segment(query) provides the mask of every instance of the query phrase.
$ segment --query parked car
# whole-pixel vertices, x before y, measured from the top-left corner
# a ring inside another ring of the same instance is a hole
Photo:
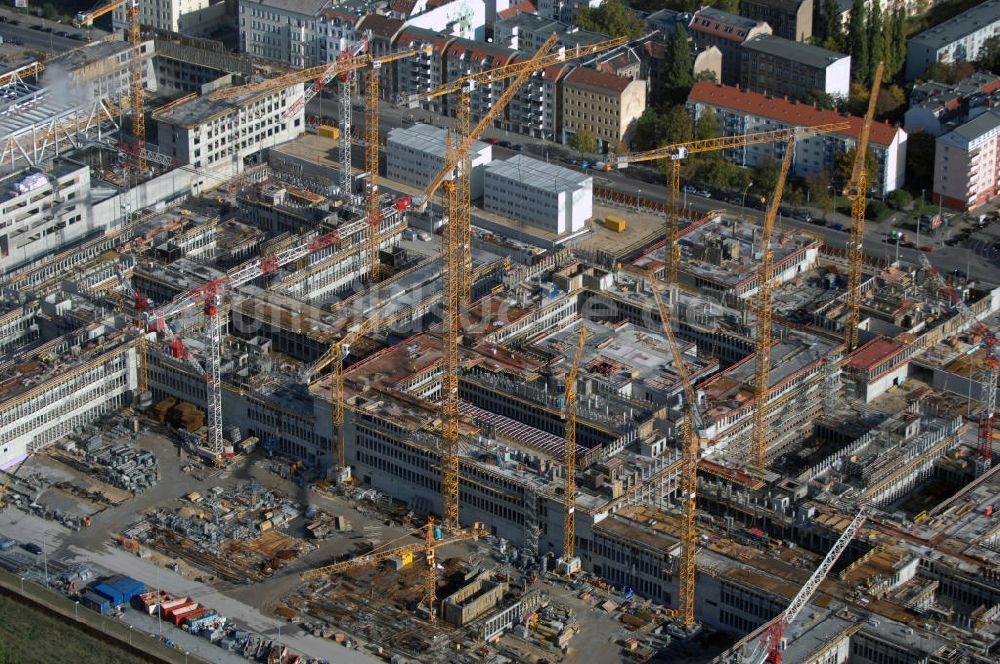
[[[511,149],[515,151],[523,151],[525,145],[521,144],[515,144],[511,146]]]
[[[697,196],[698,195],[705,198],[710,198],[712,197],[712,193],[706,189],[702,189],[697,192]]]
[[[683,191],[690,194],[697,194],[697,190],[694,186],[690,185],[688,185],[683,187]]]
[[[486,143],[493,145],[500,143],[499,139],[495,138],[483,138],[482,140]]]
[[[825,219],[819,218],[813,218],[815,219],[810,219],[809,222],[810,223],[820,226],[826,226],[827,223]]]
[[[841,231],[845,230],[843,224],[839,223],[835,223],[831,225],[832,230]]]
[[[55,32],[56,35],[62,37],[67,38],[69,37],[69,33],[67,31],[63,30],[56,33]]]
[[[951,274],[956,277],[963,279],[968,279],[968,274],[963,270],[959,269],[955,268],[957,269],[952,270]]]
[[[915,243],[911,241],[905,241],[900,244],[902,247],[910,249],[915,249],[917,248]]]
[[[501,147],[508,148],[508,149],[512,147],[512,145],[510,141],[506,140],[502,140],[497,144]]]
[[[27,543],[22,546],[25,550],[35,555],[40,555],[43,553],[43,549],[38,544],[34,543]]]
[[[934,251],[934,247],[933,247],[929,245],[922,245],[918,247],[919,250],[926,253],[931,253]]]

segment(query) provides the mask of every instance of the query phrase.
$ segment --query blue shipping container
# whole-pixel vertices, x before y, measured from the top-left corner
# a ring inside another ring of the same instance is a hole
[[[124,602],[121,592],[106,583],[99,583],[93,587],[93,592],[94,592],[110,601],[113,605],[117,606],[123,604]]]
[[[87,591],[82,598],[82,602],[85,606],[102,614],[106,614],[110,612],[111,606],[108,599],[94,592]]]
[[[128,603],[134,597],[145,592],[145,587],[143,583],[135,579],[128,577],[123,577],[110,584],[112,588],[118,591],[122,596],[122,603]]]

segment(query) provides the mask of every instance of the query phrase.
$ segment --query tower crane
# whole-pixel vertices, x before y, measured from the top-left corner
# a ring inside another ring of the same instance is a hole
[[[696,575],[695,559],[697,542],[696,511],[697,468],[700,451],[699,433],[703,428],[696,397],[685,362],[671,325],[669,312],[661,292],[662,287],[651,273],[650,280],[661,320],[661,324],[672,354],[674,368],[680,377],[683,389],[684,409],[681,424],[680,438],[682,445],[682,454],[680,474],[681,488],[680,492],[684,507],[680,537],[681,543],[681,557],[679,565],[678,615],[685,626],[694,625],[694,602]]]
[[[868,193],[870,188],[866,163],[869,141],[883,70],[883,63],[879,62],[874,73],[868,107],[856,146],[856,152],[850,179],[845,188],[844,194],[851,202],[851,214],[852,220],[850,237],[848,245],[848,258],[849,262],[847,296],[848,320],[845,332],[845,349],[848,353],[858,346],[859,331],[862,269],[864,254],[864,227]]]
[[[784,611],[767,624],[756,630],[728,650],[726,654],[714,661],[719,662],[743,662],[749,664],[782,664],[782,637],[786,629],[794,622],[801,611],[808,603],[854,537],[859,533],[867,518],[867,508],[863,506],[828,552],[824,559],[798,592]],[[759,636],[760,637],[753,651],[749,654],[744,654],[746,646]]]
[[[355,69],[349,69],[340,73],[338,77],[340,92],[340,115],[341,149],[340,160],[342,172],[341,190],[345,200],[351,200],[353,196],[352,139],[352,119],[353,111],[351,99],[354,83],[357,77]],[[311,92],[316,88],[315,83],[306,92],[303,97],[289,108],[284,117],[288,118],[298,112],[317,92]],[[368,49],[368,38],[364,37],[354,49],[343,51],[337,60],[345,60],[359,56]]]
[[[77,13],[72,23],[77,28],[92,25],[94,20],[124,6],[128,24],[128,39],[130,46],[130,98],[133,138],[137,151],[133,166],[137,173],[144,173],[148,165],[144,156],[145,144],[144,90],[142,80],[141,39],[138,0],[113,0],[90,11]]]
[[[674,144],[651,150],[623,155],[610,154],[605,166],[606,171],[616,168],[626,168],[629,164],[663,160],[669,160],[666,209],[665,252],[667,256],[665,276],[668,284],[676,283],[680,262],[679,227],[677,204],[679,199],[681,162],[689,156],[710,152],[741,148],[753,145],[784,141],[794,134],[797,128],[788,128],[730,136],[723,136]],[[846,122],[819,125],[811,127],[815,134],[843,131],[851,126]]]
[[[758,288],[755,305],[756,324],[755,376],[751,447],[751,462],[760,468],[766,467],[769,432],[768,420],[769,410],[771,353],[772,339],[772,287],[773,253],[771,247],[771,239],[784,188],[794,153],[795,133],[789,136],[772,198],[765,213],[760,242],[762,259],[758,272]]]
[[[586,326],[582,320],[580,331],[571,367],[565,381],[564,397],[565,405],[565,462],[563,534],[563,545],[561,562],[567,574],[571,574],[577,570],[579,562],[575,557],[575,515],[576,493],[576,404],[578,371],[586,338]]]
[[[996,394],[1000,369],[1000,345],[997,338],[975,315],[956,291],[939,273],[924,255],[919,258],[922,265],[939,283],[959,312],[964,322],[974,332],[982,337],[986,350],[984,362],[985,375],[982,384],[982,409],[978,424],[977,471],[980,475],[991,467],[993,452],[993,433],[996,409]]]
[[[366,131],[366,167],[368,174],[366,205],[369,226],[368,247],[371,280],[377,280],[380,270],[379,250],[382,213],[379,205],[377,184],[379,135],[378,124],[379,102],[379,75],[383,64],[430,52],[432,47],[427,45],[374,57],[368,53],[346,52],[331,63],[284,74],[260,82],[220,89],[210,94],[211,99],[221,99],[277,89],[311,81],[301,98],[291,105],[284,115],[285,119],[293,116],[335,78],[349,75],[363,68],[371,68],[371,74],[368,80],[368,100]],[[345,196],[351,192],[351,141],[350,122],[351,104],[349,95],[341,98],[341,164],[343,168],[342,185]],[[343,89],[349,90],[345,82]]]
[[[301,575],[302,579],[307,580],[340,573],[360,567],[377,564],[385,560],[405,554],[417,553],[428,549],[428,540],[426,536],[419,541],[407,543],[391,548],[385,547],[406,537],[418,534],[429,535],[429,539],[433,541],[433,549],[450,544],[488,536],[491,532],[478,522],[471,528],[452,531],[439,539],[435,537],[434,518],[430,516],[424,528],[411,532],[398,539],[387,542],[371,552],[343,561],[305,571]]]
[[[461,77],[426,91],[404,97],[400,102],[409,104],[451,94],[459,94],[457,110],[458,144],[452,159],[448,159],[412,202],[419,211],[425,208],[446,179],[453,177],[459,179],[458,209],[449,222],[459,220],[462,253],[459,265],[461,272],[461,293],[467,298],[471,288],[471,186],[468,180],[472,145],[506,108],[522,86],[536,72],[550,66],[585,57],[618,47],[627,42],[627,38],[617,38],[585,46],[548,52],[559,39],[553,33],[530,59]],[[489,85],[506,79],[511,79],[501,95],[474,127],[470,128],[471,122],[470,112],[471,94],[479,86]]]
[[[231,269],[224,275],[178,296],[163,308],[145,311],[146,329],[158,329],[169,320],[199,305],[208,319],[208,363],[205,375],[207,390],[208,438],[206,447],[217,454],[223,452],[222,427],[221,361],[222,329],[221,311],[225,293],[305,257],[314,252],[339,243],[341,239],[337,230],[320,235],[305,238],[294,246],[246,263]],[[140,358],[140,365],[146,361]]]
[[[460,434],[459,399],[460,277],[460,225],[454,221],[460,213],[460,192],[453,179],[445,185],[449,222],[443,233],[444,248],[442,253],[446,300],[445,299],[444,333],[442,337],[443,371],[441,381],[442,425],[440,454],[442,494],[442,514],[445,528],[452,530],[459,528],[459,466],[458,447]],[[446,159],[454,159],[450,133],[446,139],[445,152]]]

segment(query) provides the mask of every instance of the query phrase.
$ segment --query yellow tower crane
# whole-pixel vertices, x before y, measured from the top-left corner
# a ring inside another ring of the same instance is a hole
[[[681,162],[689,156],[710,152],[742,148],[753,145],[787,140],[795,132],[797,128],[788,128],[731,136],[724,136],[669,145],[652,150],[624,155],[610,155],[604,169],[625,168],[628,164],[662,160],[669,160],[669,168],[667,186],[665,245],[666,261],[665,279],[669,285],[676,282],[680,261],[679,233],[680,229],[677,206],[679,198]],[[848,122],[819,125],[811,128],[817,133],[824,133],[841,131],[850,127]]]
[[[683,356],[672,329],[669,312],[662,295],[662,286],[651,273],[650,282],[658,308],[662,327],[669,344],[673,359],[674,368],[680,377],[684,393],[684,409],[681,422],[680,438],[682,446],[682,454],[680,474],[680,492],[684,507],[680,537],[681,543],[681,556],[679,564],[678,616],[685,626],[694,624],[695,569],[695,558],[697,543],[696,513],[697,509],[696,491],[697,483],[697,469],[700,452],[699,432],[702,428],[697,400]]]
[[[849,266],[847,291],[848,319],[845,331],[845,351],[850,352],[858,346],[858,329],[860,318],[861,283],[864,254],[864,227],[868,193],[870,188],[866,163],[870,133],[874,118],[875,109],[883,71],[883,63],[879,62],[873,77],[868,107],[856,146],[856,152],[850,179],[843,193],[851,202],[852,223],[848,251]]]
[[[72,23],[77,28],[92,25],[94,20],[124,6],[126,10],[128,26],[128,39],[130,46],[130,99],[132,122],[132,132],[136,150],[133,165],[134,170],[140,174],[146,172],[145,141],[144,93],[142,78],[141,39],[138,0],[113,0],[90,11],[77,13]]]
[[[785,184],[794,153],[795,139],[793,134],[788,140],[773,195],[766,211],[760,241],[762,259],[758,273],[758,289],[756,297],[756,338],[754,404],[751,445],[751,462],[760,468],[766,468],[767,459],[769,400],[770,363],[772,339],[772,286],[773,254],[770,243]]]
[[[617,38],[585,46],[549,52],[558,40],[553,33],[532,58],[475,74],[471,74],[440,85],[428,91],[404,97],[401,102],[408,104],[451,94],[458,94],[457,116],[458,144],[453,157],[444,164],[414,200],[415,207],[423,210],[444,182],[450,178],[459,178],[459,206],[456,217],[461,227],[460,237],[462,254],[459,264],[462,294],[467,299],[471,289],[471,205],[469,199],[471,188],[468,178],[472,146],[482,133],[493,124],[531,75],[548,67],[603,52],[627,43],[627,38]],[[505,79],[511,79],[502,94],[477,123],[475,127],[471,127],[470,104],[472,92],[479,86],[490,85]]]
[[[459,466],[458,447],[460,434],[459,403],[460,278],[460,225],[454,221],[460,213],[461,206],[459,189],[453,179],[445,184],[449,222],[444,232],[443,265],[445,284],[445,302],[444,331],[442,338],[443,371],[441,381],[442,422],[440,455],[442,491],[442,514],[445,528],[452,530],[459,528]],[[455,159],[450,132],[446,140],[445,153],[446,159],[450,161]]]
[[[379,138],[379,86],[381,67],[385,64],[431,51],[431,46],[422,46],[375,57],[369,54],[351,55],[336,60],[327,64],[282,74],[260,82],[220,89],[210,94],[211,99],[224,99],[254,93],[265,92],[311,81],[312,85],[306,90],[302,98],[290,107],[286,115],[294,114],[331,81],[344,74],[364,68],[370,68],[367,91],[365,164],[368,175],[366,206],[369,227],[367,242],[370,279],[376,281],[381,270],[379,253],[382,216],[378,198]],[[351,136],[346,132],[339,138],[350,146]]]
[[[567,574],[575,572],[579,563],[575,556],[575,515],[576,481],[576,400],[578,371],[586,338],[586,325],[581,319],[581,327],[572,364],[566,379],[564,392],[565,410],[565,458],[563,537],[563,545],[561,563]]]

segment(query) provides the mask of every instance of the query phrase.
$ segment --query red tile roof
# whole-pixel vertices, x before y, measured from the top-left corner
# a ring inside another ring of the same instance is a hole
[[[511,17],[519,13],[528,13],[533,14],[537,13],[537,6],[529,0],[524,0],[502,11],[498,12],[498,17],[502,19]]]
[[[619,93],[623,92],[632,81],[631,79],[599,71],[586,67],[578,67],[565,78],[565,82],[577,85],[583,85]]]
[[[812,105],[797,102],[748,91],[736,87],[720,85],[709,82],[697,82],[689,94],[688,101],[720,107],[774,120],[793,126],[808,126],[847,121],[851,123],[849,129],[836,134],[858,139],[863,123],[863,118],[841,114],[835,111],[821,110]],[[891,144],[899,130],[895,126],[882,122],[875,122],[871,128],[870,142],[886,147]]]
[[[390,0],[389,5],[389,9],[392,11],[408,17],[414,9],[417,3],[417,0]]]
[[[390,38],[396,34],[406,23],[401,20],[377,14],[367,14],[361,21],[358,26],[358,31],[371,30],[374,35]]]
[[[852,368],[870,370],[887,360],[898,354],[903,350],[903,345],[895,341],[884,337],[880,337],[856,350],[848,357],[847,365]]]

